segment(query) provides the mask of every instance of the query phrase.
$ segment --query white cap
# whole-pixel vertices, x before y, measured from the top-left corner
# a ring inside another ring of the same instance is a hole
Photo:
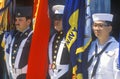
[[[98,20],[103,21],[108,21],[112,22],[113,16],[112,14],[106,13],[96,13],[92,15],[93,21],[100,21]]]
[[[52,12],[53,10],[54,14],[63,14],[64,12],[64,7],[66,6],[62,5],[55,5],[52,7]]]

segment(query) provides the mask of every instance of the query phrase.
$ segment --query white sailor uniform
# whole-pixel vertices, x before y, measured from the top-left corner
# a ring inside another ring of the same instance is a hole
[[[112,37],[111,36],[108,42],[107,42],[102,46],[101,46],[98,44],[98,40],[96,40],[91,44],[91,48],[88,55],[88,64],[89,62],[88,66],[89,64],[88,69],[88,76],[89,78],[87,79],[120,79],[120,72],[118,68],[117,67],[118,62],[119,46],[118,42]],[[105,49],[100,55],[100,51],[101,51],[105,48]],[[98,65],[95,69],[95,66],[98,61]],[[105,47],[108,43],[110,43],[106,48]],[[92,60],[91,62],[90,64],[90,60]],[[97,51],[97,52],[95,51],[96,49]],[[95,70],[96,68],[96,72]],[[94,76],[93,74],[94,72]]]

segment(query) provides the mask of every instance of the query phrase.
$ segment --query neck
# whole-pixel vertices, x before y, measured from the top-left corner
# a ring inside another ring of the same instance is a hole
[[[107,37],[106,37],[98,39],[98,41],[99,45],[103,45],[109,40],[109,36]]]

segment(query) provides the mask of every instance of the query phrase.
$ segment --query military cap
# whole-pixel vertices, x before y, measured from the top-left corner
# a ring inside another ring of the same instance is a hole
[[[52,9],[55,15],[56,14],[63,14],[64,12],[64,7],[66,6],[62,5],[54,5],[52,8]]]
[[[32,17],[32,7],[30,6],[25,6],[23,7],[16,7],[15,13],[15,17]]]
[[[113,15],[108,13],[96,13],[92,15],[93,21],[99,21],[97,20],[104,21],[108,21],[112,22],[113,18]]]
[[[54,19],[58,20],[61,19],[64,13],[64,7],[66,6],[62,5],[54,5],[52,8],[53,13],[54,11]]]

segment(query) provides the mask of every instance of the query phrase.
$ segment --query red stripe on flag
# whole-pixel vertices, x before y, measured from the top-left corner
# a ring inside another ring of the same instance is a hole
[[[46,79],[46,74],[48,66],[48,58],[47,60],[48,56],[47,54],[48,50],[48,45],[50,30],[50,22],[48,16],[48,0],[40,0],[40,3],[38,11],[38,15],[35,17],[37,17],[36,20],[34,32],[32,42],[30,53],[29,57],[28,66],[27,79]],[[36,5],[37,4],[33,5],[36,6]]]

